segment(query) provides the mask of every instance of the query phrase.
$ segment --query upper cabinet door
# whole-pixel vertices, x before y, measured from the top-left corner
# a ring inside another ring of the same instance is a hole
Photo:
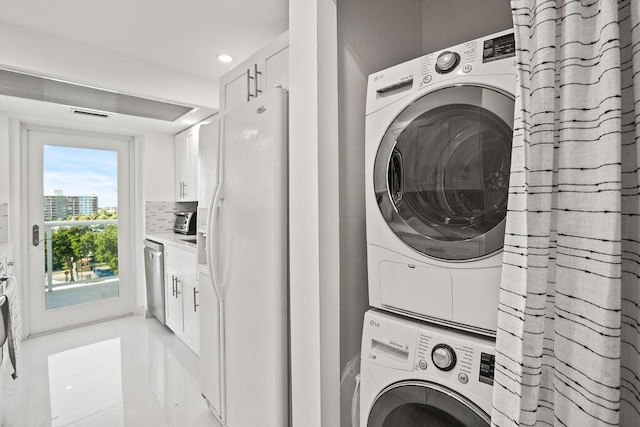
[[[222,113],[230,111],[254,98],[259,97],[267,91],[271,90],[276,84],[288,89],[289,79],[288,32],[278,37],[274,41],[222,76],[220,80],[220,109]]]
[[[250,73],[253,72],[249,69],[244,69],[239,66],[235,68],[223,77],[229,81],[222,82],[221,78],[221,110],[228,111],[248,101],[253,90]]]
[[[175,136],[175,197],[176,201],[196,201],[198,197],[198,144],[199,126],[197,125],[180,133]]]
[[[279,85],[286,89],[289,89],[289,49],[288,44],[284,46],[277,46],[281,49],[270,51],[265,55],[263,68],[264,70],[264,85],[261,90],[264,92],[272,89],[276,86]]]

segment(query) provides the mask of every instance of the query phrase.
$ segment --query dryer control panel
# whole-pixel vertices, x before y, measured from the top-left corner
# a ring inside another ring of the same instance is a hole
[[[366,114],[370,114],[414,92],[434,88],[440,83],[448,82],[454,84],[451,80],[462,79],[477,76],[512,76],[515,85],[516,62],[515,55],[515,40],[513,30],[510,29],[481,38],[469,41],[437,52],[433,52],[387,69],[371,74],[368,80]]]

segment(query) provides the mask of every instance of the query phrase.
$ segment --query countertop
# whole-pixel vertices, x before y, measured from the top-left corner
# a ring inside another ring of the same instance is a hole
[[[197,254],[197,244],[184,241],[187,239],[192,239],[196,238],[196,235],[185,235],[172,232],[159,232],[157,233],[147,233],[144,238],[164,244],[172,246]]]

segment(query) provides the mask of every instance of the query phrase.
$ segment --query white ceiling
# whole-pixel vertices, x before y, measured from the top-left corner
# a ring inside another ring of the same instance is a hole
[[[288,29],[288,0],[60,0],[0,0],[0,26],[4,23],[83,44],[101,51],[109,51],[139,59],[169,69],[217,82],[219,77]],[[0,96],[0,111],[12,112],[19,115],[38,116],[52,121],[69,117],[69,109],[60,105]],[[123,125],[130,130],[153,131],[174,133],[188,127],[180,122],[170,123],[147,119],[114,117],[97,126],[118,127]],[[216,57],[221,52],[235,57],[231,64],[220,63]]]
[[[175,69],[207,78],[216,78],[288,29],[288,0],[282,0],[91,0],[0,0],[0,21],[22,26],[33,30],[129,55]],[[233,64],[222,64],[215,58],[218,53],[228,53],[236,59]]]

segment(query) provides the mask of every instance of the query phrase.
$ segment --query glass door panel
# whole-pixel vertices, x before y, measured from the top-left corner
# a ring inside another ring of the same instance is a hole
[[[45,229],[45,297],[47,310],[119,297],[118,256],[118,214],[117,195],[118,155],[117,151],[46,145],[43,149],[43,172],[44,205],[43,214]]]

